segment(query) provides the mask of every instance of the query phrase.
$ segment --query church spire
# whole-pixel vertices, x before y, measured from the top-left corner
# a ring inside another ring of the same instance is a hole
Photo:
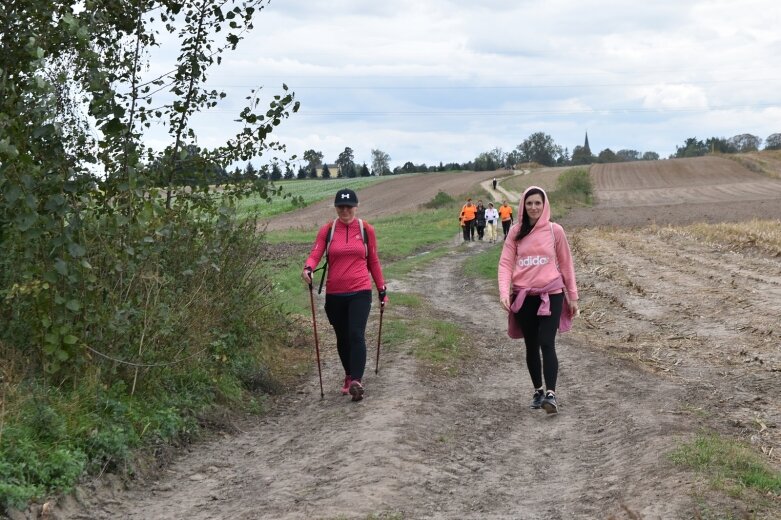
[[[590,155],[591,153],[589,143],[587,130],[585,134],[584,151],[585,151]]]

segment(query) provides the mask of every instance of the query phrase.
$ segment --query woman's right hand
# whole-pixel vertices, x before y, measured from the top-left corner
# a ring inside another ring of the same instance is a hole
[[[301,276],[303,280],[307,285],[311,285],[312,283],[312,269],[309,267],[305,267],[302,271]]]
[[[500,302],[502,306],[507,312],[511,312],[510,304],[510,300],[509,297],[505,297],[500,299]]]

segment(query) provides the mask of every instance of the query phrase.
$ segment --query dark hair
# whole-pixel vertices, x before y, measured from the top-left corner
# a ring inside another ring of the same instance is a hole
[[[527,212],[525,210],[525,202],[528,197],[535,194],[539,194],[541,196],[544,204],[546,198],[544,192],[537,188],[533,188],[525,193],[521,211],[522,215],[521,220],[521,225],[518,233],[516,237],[516,241],[519,241],[529,234],[533,227],[530,222]]]

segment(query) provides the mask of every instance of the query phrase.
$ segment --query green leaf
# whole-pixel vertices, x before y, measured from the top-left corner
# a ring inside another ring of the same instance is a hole
[[[68,251],[72,257],[76,258],[80,258],[86,254],[86,248],[80,244],[73,242],[68,245]]]
[[[44,207],[47,211],[54,212],[64,206],[65,202],[64,197],[60,194],[56,194],[49,197],[46,202]]]
[[[68,264],[64,261],[61,259],[56,259],[54,267],[57,272],[58,273],[63,276],[67,276],[68,272]]]
[[[16,147],[10,144],[10,140],[6,138],[4,139],[0,139],[0,155],[6,155],[10,158],[14,158],[18,156],[18,151]]]
[[[17,216],[15,220],[16,226],[18,230],[23,232],[29,229],[37,222],[38,218],[37,213],[31,212]]]
[[[19,199],[22,193],[21,189],[16,185],[11,185],[5,192],[5,196],[6,200],[9,205],[14,203],[15,201]]]
[[[66,335],[63,339],[63,343],[68,345],[72,345],[77,343],[78,339],[76,336],[72,335]]]
[[[76,312],[80,311],[81,309],[81,304],[78,300],[74,299],[70,299],[66,304],[66,308],[71,311]]]
[[[119,119],[115,117],[108,121],[101,129],[104,133],[111,134],[120,133],[123,129],[123,124]]]

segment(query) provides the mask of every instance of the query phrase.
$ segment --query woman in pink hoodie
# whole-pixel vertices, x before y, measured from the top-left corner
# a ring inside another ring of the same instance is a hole
[[[550,222],[550,205],[544,190],[533,185],[524,192],[519,208],[520,220],[510,230],[504,243],[498,267],[500,302],[508,313],[508,335],[512,338],[523,338],[526,346],[526,361],[535,390],[531,404],[532,409],[544,408],[547,413],[557,413],[558,409],[555,392],[558,369],[558,361],[555,349],[555,339],[557,330],[565,332],[571,329],[572,317],[578,313],[578,296],[571,252],[563,229],[560,225]]]

